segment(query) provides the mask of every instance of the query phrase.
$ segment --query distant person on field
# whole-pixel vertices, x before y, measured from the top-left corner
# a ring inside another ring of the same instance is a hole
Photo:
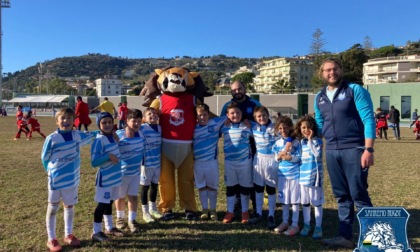
[[[83,124],[85,131],[88,131],[88,127],[92,122],[89,116],[89,108],[87,103],[83,102],[82,97],[80,96],[77,97],[77,102],[75,112],[76,114],[75,125],[79,131],[80,131]]]
[[[32,111],[28,111],[26,118],[27,124],[31,126],[31,128],[27,137],[27,140],[29,140],[32,138],[32,134],[33,132],[37,132],[44,138],[46,138],[46,136],[42,133],[40,129],[40,125],[37,119],[33,118],[32,115]]]
[[[410,125],[410,130],[411,128],[416,122],[418,118],[418,111],[419,110],[415,109],[414,110],[412,113],[412,118],[411,116],[412,120],[412,123]]]
[[[20,139],[21,133],[24,132],[26,136],[27,136],[30,131],[27,125],[26,119],[24,117],[23,113],[23,109],[21,105],[18,105],[17,108],[16,116],[18,132],[16,134],[14,140],[16,140]]]
[[[390,108],[389,115],[389,121],[394,125],[393,129],[394,135],[394,140],[401,140],[400,133],[400,111],[397,109],[392,105]]]
[[[375,116],[376,122],[376,126],[378,133],[377,135],[381,140],[383,135],[386,141],[387,139],[388,141],[387,134],[388,127],[387,118],[387,114],[379,108],[378,109],[377,107]]]
[[[127,102],[125,101],[121,103],[121,106],[119,106],[118,115],[118,121],[119,119],[118,125],[118,129],[123,129],[126,125],[128,109],[127,106]]]
[[[71,108],[61,108],[56,115],[56,122],[58,129],[47,137],[44,143],[41,155],[42,164],[48,175],[48,204],[46,216],[46,223],[48,238],[47,247],[52,251],[60,251],[61,247],[56,238],[56,216],[59,208],[59,204],[62,199],[64,210],[64,243],[74,247],[80,246],[80,242],[73,234],[74,205],[78,203],[78,189],[80,182],[80,147],[91,143],[91,135],[78,131],[72,130],[75,114]]]
[[[413,131],[414,135],[416,136],[416,140],[420,140],[420,116],[418,116],[416,121],[415,122],[415,127]]]
[[[117,112],[113,103],[108,100],[108,97],[104,97],[104,101],[98,106],[92,109],[92,111],[99,109],[100,109],[101,112],[107,112],[112,115],[113,115],[113,118],[117,118],[118,113]]]

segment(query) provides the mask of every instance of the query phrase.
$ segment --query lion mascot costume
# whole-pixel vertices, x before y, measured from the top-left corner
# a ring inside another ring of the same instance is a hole
[[[176,180],[175,172],[177,172],[179,201],[180,207],[185,210],[186,219],[191,220],[195,219],[196,204],[194,188],[193,154],[192,147],[194,128],[196,124],[195,105],[203,102],[205,96],[211,96],[200,76],[198,72],[190,72],[187,68],[171,67],[163,69],[157,69],[151,75],[141,92],[140,95],[146,97],[143,106],[155,108],[159,113],[159,123],[162,129],[161,175],[159,184],[160,200],[158,207],[162,212],[164,220],[174,219],[174,215],[172,210],[175,206],[176,200]]]

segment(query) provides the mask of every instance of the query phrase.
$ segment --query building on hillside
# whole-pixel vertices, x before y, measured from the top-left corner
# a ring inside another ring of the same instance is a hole
[[[378,84],[388,83],[405,82],[420,82],[420,55],[409,55],[407,56],[396,56],[381,58],[371,59],[367,62],[363,64],[363,82],[365,85]]]
[[[121,80],[114,78],[101,78],[95,80],[97,96],[99,97],[106,96],[118,96],[122,94],[122,87],[123,83]]]
[[[254,78],[254,85],[257,92],[270,92],[274,91],[277,82],[283,80],[291,86],[297,89],[306,89],[311,87],[311,81],[313,74],[313,64],[312,60],[305,57],[296,57],[290,58],[285,57],[264,61],[259,70],[260,74]]]
[[[255,68],[257,67],[253,66],[250,68],[249,68],[246,66],[241,66],[243,67],[239,67],[239,69],[234,72],[233,75],[234,76],[238,74],[249,72],[254,73],[256,77],[259,73],[259,71]]]

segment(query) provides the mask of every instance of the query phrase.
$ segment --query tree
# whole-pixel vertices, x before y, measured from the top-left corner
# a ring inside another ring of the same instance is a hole
[[[311,83],[313,87],[317,87],[322,83],[320,79],[319,80],[318,75],[317,73],[322,61],[322,56],[325,52],[324,47],[326,43],[324,39],[322,37],[323,33],[319,28],[313,33],[310,48],[310,53],[313,57],[314,59],[313,63],[314,67],[314,71],[313,78],[311,82]]]
[[[349,49],[345,51],[340,54],[340,58],[342,59],[344,71],[344,79],[348,80],[348,81],[362,84],[363,72],[363,64],[366,63],[369,57],[367,56],[366,52],[363,47],[359,44],[355,44]]]
[[[395,56],[399,55],[403,53],[403,50],[398,48],[393,45],[391,45],[387,46],[381,47],[375,50],[370,53],[371,58],[377,58],[384,57]]]
[[[370,37],[369,36],[365,36],[364,40],[364,44],[363,47],[365,51],[371,51],[373,49],[373,45]]]
[[[255,78],[255,74],[251,72],[243,72],[245,73],[241,73],[234,76],[233,77],[231,80],[233,82],[238,81],[238,80],[242,82],[246,85],[253,83],[253,78]]]

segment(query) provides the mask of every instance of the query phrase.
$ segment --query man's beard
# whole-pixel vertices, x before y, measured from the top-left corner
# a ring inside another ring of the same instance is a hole
[[[234,99],[239,101],[244,100],[242,99],[246,96],[244,94],[238,93],[236,94],[234,94],[232,95]]]

